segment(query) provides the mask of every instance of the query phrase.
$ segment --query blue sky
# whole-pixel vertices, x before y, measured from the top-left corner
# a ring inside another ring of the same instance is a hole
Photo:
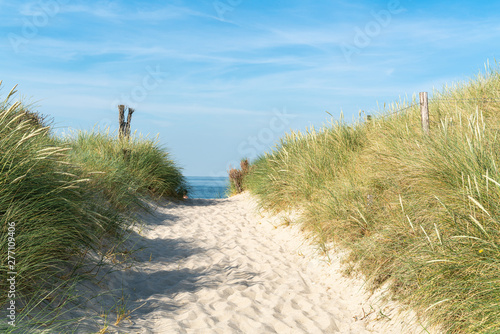
[[[69,128],[90,130],[95,126],[117,128],[117,104],[121,103],[136,107],[131,129],[153,136],[157,134],[187,175],[222,176],[243,157],[253,158],[269,149],[289,129],[302,130],[311,125],[319,126],[330,118],[326,111],[338,118],[342,110],[348,121],[359,114],[360,109],[372,114],[383,104],[456,82],[477,74],[488,60],[494,64],[500,44],[500,1],[387,1],[283,0],[271,1],[249,0],[78,1],[64,0],[14,1],[0,0],[0,77],[3,96],[17,83],[23,99],[37,103],[39,112],[52,116],[59,131]]]

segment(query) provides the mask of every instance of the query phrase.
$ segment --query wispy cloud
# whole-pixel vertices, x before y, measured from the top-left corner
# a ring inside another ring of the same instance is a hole
[[[143,86],[147,66],[161,69],[165,74],[165,80],[140,101],[137,121],[146,131],[168,127],[174,133],[192,130],[180,128],[191,119],[201,119],[209,125],[257,129],[265,123],[272,108],[286,107],[300,115],[294,124],[298,127],[316,123],[326,117],[324,110],[337,114],[341,109],[354,115],[360,109],[376,108],[376,101],[387,102],[415,91],[428,90],[473,69],[481,67],[487,56],[493,55],[500,35],[499,15],[490,4],[480,3],[460,11],[454,7],[444,16],[439,3],[427,1],[417,4],[401,0],[407,10],[393,17],[350,62],[346,62],[340,47],[344,43],[351,43],[359,30],[364,31],[368,22],[375,20],[372,13],[387,8],[387,1],[309,1],[293,0],[282,2],[243,1],[221,21],[211,2],[178,0],[144,2],[120,0],[64,1],[47,23],[40,27],[18,54],[9,46],[8,33],[15,33],[22,37],[24,25],[40,12],[40,5],[51,1],[8,2],[0,0],[0,74],[7,85],[20,84],[23,92],[41,102],[41,109],[75,126],[84,126],[115,121],[115,100],[121,100],[125,103],[133,90]],[[223,139],[221,134],[209,133],[222,141],[238,142],[244,139],[236,130],[231,138]],[[419,11],[423,5],[430,14],[423,17]],[[180,153],[180,158],[192,161],[192,155]],[[237,119],[249,120],[244,124],[237,124]]]
[[[144,21],[161,21],[173,19],[181,19],[190,16],[201,16],[208,17],[208,15],[194,10],[187,6],[178,6],[170,4],[163,4],[151,10],[146,10],[144,6],[137,7],[125,4],[125,2],[105,1],[82,2],[76,1],[69,2],[56,0],[52,2],[32,1],[18,5],[18,14],[25,16],[30,16],[39,14],[56,8],[57,12],[63,14],[79,14],[98,18],[125,21],[129,22]]]

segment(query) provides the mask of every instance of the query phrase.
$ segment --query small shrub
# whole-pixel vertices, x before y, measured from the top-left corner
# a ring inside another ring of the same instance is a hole
[[[242,169],[237,169],[233,168],[229,170],[229,176],[231,188],[231,193],[234,194],[238,194],[244,191],[245,190],[244,183],[244,179],[248,174],[250,170],[250,166],[248,161],[249,160],[245,159],[240,162],[240,168]]]

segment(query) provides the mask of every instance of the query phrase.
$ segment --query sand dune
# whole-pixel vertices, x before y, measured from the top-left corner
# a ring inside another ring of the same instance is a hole
[[[127,311],[132,311],[127,319],[115,326],[116,315],[110,314],[106,320],[109,324],[108,333],[360,333],[418,333],[423,332],[408,313],[398,317],[397,305],[380,303],[375,295],[370,298],[363,291],[363,282],[342,277],[337,253],[330,251],[330,263],[311,246],[297,227],[283,227],[278,217],[262,217],[256,210],[255,203],[247,193],[229,199],[219,200],[189,200],[181,204],[166,204],[158,206],[155,216],[145,216],[147,223],[144,229],[133,235],[128,242],[145,249],[135,254],[135,266],[108,273],[100,288],[111,293],[94,299],[79,311],[85,316],[78,333],[94,333],[103,327],[103,318],[94,316],[116,305],[121,302]]]

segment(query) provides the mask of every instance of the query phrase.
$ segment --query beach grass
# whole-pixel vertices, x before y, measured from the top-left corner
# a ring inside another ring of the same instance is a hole
[[[68,153],[68,160],[82,167],[91,179],[89,185],[108,199],[115,209],[125,209],[143,207],[141,199],[145,196],[157,198],[166,197],[181,199],[186,190],[186,182],[184,177],[174,161],[170,157],[169,153],[159,145],[157,138],[151,140],[138,134],[132,135],[129,140],[117,140],[116,135],[110,134],[109,130],[105,131],[92,131],[77,131],[65,136],[60,143],[71,148]]]
[[[29,106],[13,101],[16,91],[12,90],[0,103],[0,224],[2,231],[0,235],[0,292],[0,304],[4,310],[14,300],[16,307],[16,328],[6,324],[7,317],[1,321],[0,330],[6,333],[20,331],[28,334],[34,327],[50,331],[60,325],[56,320],[67,308],[69,301],[75,298],[74,284],[78,279],[78,266],[85,255],[96,249],[105,236],[111,242],[117,242],[132,218],[134,210],[144,207],[144,199],[164,197],[181,198],[185,188],[185,182],[180,170],[167,153],[157,142],[137,135],[125,142],[108,133],[88,132],[77,132],[72,136],[61,138],[54,135],[42,116],[29,110]],[[14,275],[15,283],[6,280]],[[13,294],[6,293],[13,290]]]
[[[276,212],[294,210],[301,213],[301,222],[323,247],[332,242],[347,250],[346,267],[351,273],[361,273],[367,278],[370,289],[387,286],[392,297],[409,305],[432,325],[447,333],[500,333],[500,208],[498,204],[500,199],[500,71],[487,67],[485,72],[466,82],[456,84],[435,92],[429,102],[430,116],[430,132],[427,136],[421,129],[420,111],[416,99],[394,103],[369,119],[361,117],[350,124],[342,119],[330,122],[320,129],[292,132],[283,137],[273,150],[252,163],[251,172],[245,179],[245,185],[258,199],[263,208]]]

